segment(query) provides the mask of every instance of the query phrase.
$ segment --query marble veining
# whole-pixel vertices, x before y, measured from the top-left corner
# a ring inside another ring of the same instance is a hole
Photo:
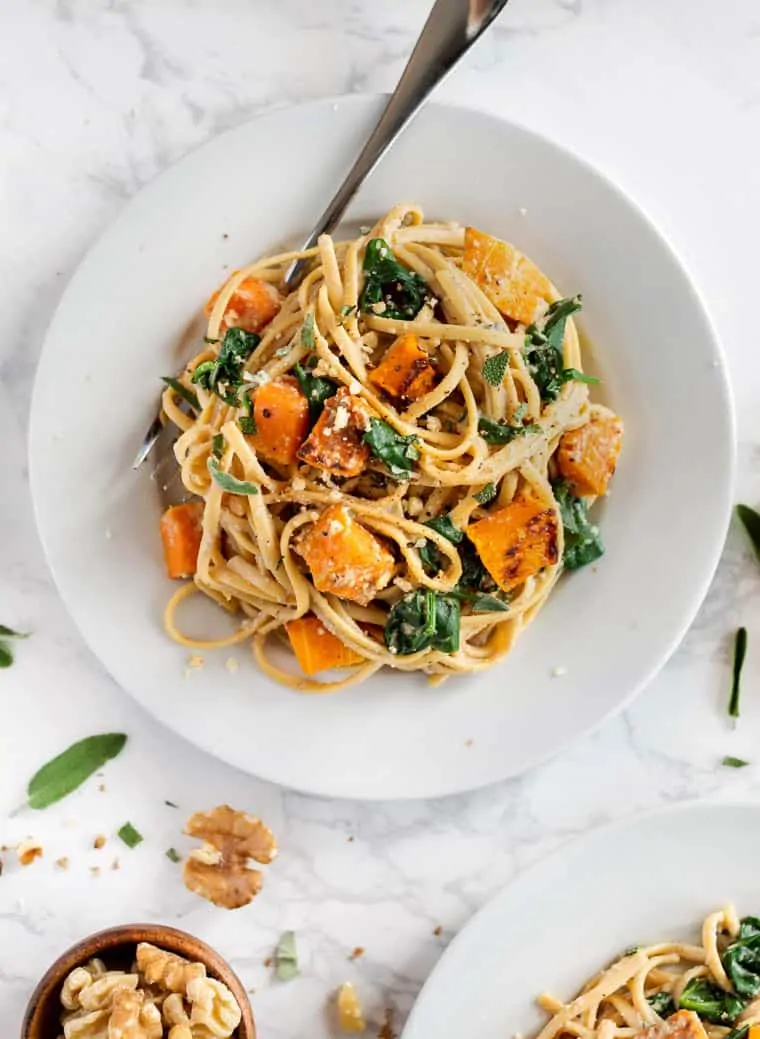
[[[277,1039],[335,1034],[326,1002],[342,980],[354,980],[365,1002],[373,1036],[390,1007],[397,1031],[440,952],[472,914],[522,868],[592,825],[665,803],[692,798],[756,799],[760,793],[759,765],[736,772],[719,766],[724,753],[757,759],[760,734],[758,569],[739,532],[732,529],[715,581],[694,625],[668,666],[627,712],[556,759],[522,777],[473,794],[438,801],[365,806],[314,799],[276,789],[219,764],[160,728],[120,692],[83,645],[57,595],[36,537],[28,490],[25,435],[34,371],[44,332],[69,276],[96,236],[141,186],[192,147],[266,109],[322,96],[390,89],[427,12],[425,0],[227,0],[104,0],[5,0],[0,11],[0,421],[4,468],[0,508],[0,621],[35,633],[18,648],[16,666],[0,673],[0,845],[34,835],[44,846],[44,858],[23,869],[8,852],[0,884],[0,1035],[16,1036],[27,995],[50,960],[70,942],[101,926],[141,919],[174,923],[204,937],[229,958],[251,991],[261,1035]],[[760,359],[753,316],[760,215],[760,17],[755,0],[696,3],[690,0],[512,0],[500,20],[440,91],[440,98],[514,117],[578,150],[619,182],[656,220],[692,270],[725,345],[736,397],[739,445],[737,498],[760,503]],[[163,850],[189,847],[180,827],[190,810],[225,801],[259,813],[278,834],[282,850],[255,904],[235,914],[213,910],[186,891]],[[34,768],[84,731],[128,731],[128,750],[96,781],[44,813],[15,813]],[[750,629],[744,712],[735,732],[725,719],[731,632],[741,622]],[[294,983],[277,983],[264,963],[281,932],[291,927],[298,935],[302,974]],[[134,852],[119,844],[114,831],[128,818],[146,839]],[[679,517],[662,517],[677,552]],[[686,464],[699,480],[699,444]],[[98,833],[109,836],[103,850],[91,847]],[[61,855],[70,859],[67,871],[53,866]]]

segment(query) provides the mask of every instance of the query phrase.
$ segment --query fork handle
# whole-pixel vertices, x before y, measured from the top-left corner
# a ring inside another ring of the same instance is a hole
[[[503,9],[508,0],[436,0],[398,83],[380,118],[346,177],[302,247],[304,251],[315,246],[320,235],[331,232],[340,221],[347,207],[379,160],[416,113],[434,88],[439,84]],[[287,290],[295,289],[303,275],[306,261],[298,260],[290,268],[283,279]]]

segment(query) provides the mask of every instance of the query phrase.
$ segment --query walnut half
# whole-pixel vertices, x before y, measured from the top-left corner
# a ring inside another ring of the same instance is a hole
[[[218,907],[233,909],[247,905],[258,893],[263,883],[263,874],[252,866],[252,862],[267,864],[273,860],[277,852],[277,845],[273,834],[260,820],[223,804],[208,813],[196,812],[187,822],[185,832],[191,836],[199,838],[204,842],[201,847],[191,852],[183,867],[183,878],[186,886]]]
[[[174,993],[184,993],[189,982],[200,977],[205,977],[206,971],[204,964],[189,961],[177,955],[148,943],[138,943],[136,956],[138,969],[143,975],[148,985],[157,986],[162,990]]]

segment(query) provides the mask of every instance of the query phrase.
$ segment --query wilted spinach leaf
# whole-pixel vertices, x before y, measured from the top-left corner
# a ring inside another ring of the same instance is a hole
[[[242,366],[260,341],[260,335],[235,327],[226,329],[217,358],[200,363],[193,373],[191,380],[194,384],[200,385],[209,392],[214,392],[227,404],[233,406],[238,404],[237,391],[242,384]]]
[[[692,1010],[707,1021],[716,1024],[731,1026],[744,1008],[746,1001],[730,993],[726,992],[715,984],[703,978],[695,978],[688,982],[681,995],[678,1005],[680,1009]]]
[[[294,371],[302,392],[308,401],[310,423],[311,427],[316,423],[324,407],[325,401],[334,395],[338,389],[338,384],[329,379],[313,375],[299,364],[294,365]]]
[[[722,959],[726,971],[732,982],[737,994],[751,998],[760,993],[760,920],[753,917],[742,918],[739,934],[736,940],[730,944],[723,954]]]
[[[478,419],[478,432],[489,445],[504,445],[509,443],[517,437],[540,431],[540,426],[532,423],[525,425],[510,425],[504,420],[495,421],[482,416]]]
[[[385,421],[372,417],[370,421],[370,428],[364,433],[363,438],[370,448],[373,455],[384,462],[390,473],[394,478],[402,480],[410,478],[414,463],[419,457],[416,437],[400,435]]]
[[[543,401],[552,401],[556,399],[563,385],[569,381],[599,381],[572,368],[564,369],[562,347],[567,320],[573,313],[580,310],[582,306],[582,297],[578,295],[574,297],[559,300],[551,304],[547,311],[541,329],[535,323],[527,327],[525,335],[524,353],[528,367],[539,389]]]
[[[362,311],[370,311],[383,317],[410,320],[418,314],[429,294],[427,284],[417,273],[409,270],[399,263],[385,240],[378,238],[369,240],[366,248],[363,265],[365,281],[359,300],[359,306]],[[374,310],[378,304],[385,304],[384,309]]]
[[[554,495],[559,505],[564,529],[564,546],[563,564],[567,570],[577,569],[595,561],[603,555],[604,548],[598,528],[589,520],[587,504],[584,500],[573,495],[566,481],[558,480],[553,485]]]
[[[447,595],[437,593],[430,589],[418,589],[406,595],[392,607],[385,624],[385,641],[388,648],[393,654],[408,655],[430,648],[446,653],[456,652],[459,647],[460,619],[460,606],[457,600]]]

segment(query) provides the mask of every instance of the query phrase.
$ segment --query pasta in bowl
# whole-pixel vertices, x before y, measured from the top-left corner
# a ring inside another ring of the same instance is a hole
[[[176,641],[199,650],[251,640],[257,663],[268,676],[301,692],[330,692],[362,681],[383,667],[426,673],[432,682],[490,667],[506,653],[545,603],[562,571],[595,562],[603,552],[601,536],[587,513],[595,498],[606,493],[620,451],[623,429],[619,416],[589,397],[595,378],[583,372],[580,340],[573,319],[582,299],[562,296],[543,272],[509,243],[456,223],[426,222],[417,206],[399,205],[354,239],[337,242],[325,234],[313,250],[264,258],[236,272],[208,302],[206,342],[178,379],[167,379],[163,410],[181,431],[174,450],[190,500],[163,513],[161,528],[169,577],[192,578],[175,592],[166,608],[165,628]],[[198,590],[241,619],[226,639],[204,639],[182,632],[178,612],[183,600]],[[283,297],[278,287],[291,262],[304,258],[309,272],[297,290]],[[282,664],[273,649],[278,639],[292,647],[300,671]],[[312,676],[346,668],[333,680]]]

